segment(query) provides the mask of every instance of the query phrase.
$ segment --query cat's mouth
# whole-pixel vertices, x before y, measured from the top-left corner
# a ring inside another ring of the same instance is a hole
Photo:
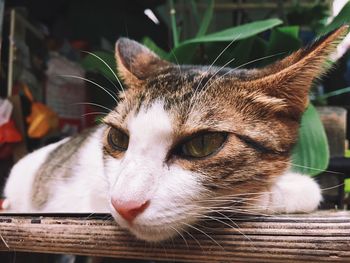
[[[149,225],[136,222],[132,223],[129,223],[122,219],[118,216],[113,215],[117,223],[123,228],[128,230],[129,231],[139,239],[144,240],[150,242],[157,242],[165,240],[170,238],[174,236],[178,233],[180,232],[177,228],[176,223],[172,224],[171,223],[163,224],[165,225],[159,224]]]
[[[160,218],[155,218],[154,220],[138,218],[132,222],[128,222],[122,218],[119,214],[112,210],[111,213],[118,225],[125,229],[126,229],[139,239],[144,240],[148,242],[157,242],[166,240],[181,233],[183,228],[187,228],[184,226],[191,224],[195,220],[188,218],[178,217],[174,217],[168,216],[166,222]],[[173,217],[173,220],[169,219]]]

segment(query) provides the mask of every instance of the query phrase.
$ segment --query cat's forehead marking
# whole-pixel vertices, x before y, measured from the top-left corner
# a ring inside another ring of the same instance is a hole
[[[127,123],[127,128],[129,131],[131,136],[136,136],[145,138],[147,136],[163,136],[168,135],[172,133],[172,122],[168,112],[164,108],[164,101],[157,100],[147,107],[145,106],[141,106],[139,111],[134,115],[129,116]]]

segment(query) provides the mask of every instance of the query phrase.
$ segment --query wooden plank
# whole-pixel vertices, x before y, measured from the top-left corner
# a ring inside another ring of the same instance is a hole
[[[106,215],[34,215],[0,215],[0,251],[26,251],[46,253],[59,253],[134,259],[162,260],[184,262],[298,262],[306,260],[312,262],[350,262],[350,211],[320,211],[312,214],[285,215],[266,217],[232,217],[235,223],[226,220],[224,224],[217,222],[201,222],[198,231],[194,230],[168,241],[157,244],[150,244],[136,239],[127,232],[118,227],[112,219],[106,219]]]

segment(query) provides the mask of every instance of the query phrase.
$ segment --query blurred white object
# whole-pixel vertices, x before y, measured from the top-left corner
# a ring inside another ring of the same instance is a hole
[[[342,57],[350,48],[350,32],[338,46],[336,52],[332,54],[330,59],[333,61],[336,61]],[[333,2],[333,6],[332,17],[329,22],[329,23],[333,20],[335,16],[339,14],[339,13],[345,5],[346,4],[347,4],[349,0],[334,0]]]
[[[47,106],[57,113],[60,119],[60,127],[69,124],[75,126],[78,130],[83,125],[84,119],[80,117],[84,114],[84,106],[79,104],[80,103],[86,101],[86,92],[84,80],[85,72],[79,64],[69,60],[55,52],[50,52],[50,58],[47,64],[48,66],[46,73],[47,77],[46,90],[46,102]]]
[[[13,107],[12,103],[9,100],[5,99],[1,99],[0,97],[0,126],[8,122],[10,119]]]
[[[158,19],[151,9],[145,9],[144,12],[145,15],[152,21],[156,24],[159,25],[160,23]]]

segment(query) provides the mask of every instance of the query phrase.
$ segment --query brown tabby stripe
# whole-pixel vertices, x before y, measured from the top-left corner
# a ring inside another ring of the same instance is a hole
[[[75,166],[71,164],[76,160],[76,153],[81,147],[84,143],[89,137],[97,128],[93,128],[84,131],[84,132],[71,138],[66,142],[60,145],[48,154],[43,164],[39,169],[36,174],[33,184],[32,193],[32,204],[35,209],[39,209],[43,207],[48,200],[49,200],[52,193],[51,184],[58,180],[62,180],[67,179],[72,176],[72,172],[71,168]]]

